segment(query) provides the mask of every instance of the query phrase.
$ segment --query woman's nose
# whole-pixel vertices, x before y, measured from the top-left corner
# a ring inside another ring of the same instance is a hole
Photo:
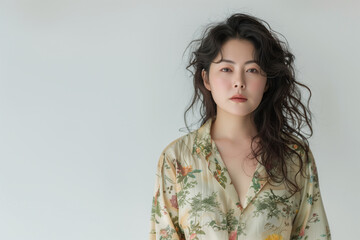
[[[239,88],[244,89],[245,87],[244,75],[243,77],[241,73],[235,80],[233,86],[236,88],[241,87]]]
[[[235,83],[234,86],[236,88],[240,86],[240,88],[244,89],[245,87],[245,85],[243,84],[239,84]]]

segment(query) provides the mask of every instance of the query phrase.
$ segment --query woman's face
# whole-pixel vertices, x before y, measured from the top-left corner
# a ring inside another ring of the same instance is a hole
[[[202,75],[205,87],[211,92],[214,100],[217,105],[217,112],[225,111],[236,116],[250,116],[254,110],[258,107],[262,99],[266,84],[267,78],[265,74],[254,60],[254,52],[255,50],[253,45],[249,40],[229,39],[222,47],[222,54],[223,58],[221,62],[217,63],[221,58],[220,52],[218,55],[210,65],[208,77],[204,69]],[[246,98],[246,100],[238,99],[239,95]]]

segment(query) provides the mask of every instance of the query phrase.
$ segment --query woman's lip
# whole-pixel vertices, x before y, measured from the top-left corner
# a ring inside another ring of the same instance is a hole
[[[245,98],[232,98],[230,99],[236,102],[244,102],[248,100]]]
[[[237,94],[233,96],[232,95],[231,99],[243,99],[247,100],[247,98],[241,94]]]
[[[247,98],[243,97],[233,97],[230,99],[243,99],[247,100]]]

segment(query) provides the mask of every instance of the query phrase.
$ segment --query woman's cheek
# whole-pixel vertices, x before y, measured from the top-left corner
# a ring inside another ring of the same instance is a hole
[[[254,83],[250,86],[248,87],[251,87],[253,91],[258,93],[261,94],[264,92],[266,83],[265,81],[257,81],[253,82]]]
[[[217,92],[221,92],[222,90],[226,88],[227,84],[225,80],[223,79],[217,79],[214,81],[213,82],[212,90]]]

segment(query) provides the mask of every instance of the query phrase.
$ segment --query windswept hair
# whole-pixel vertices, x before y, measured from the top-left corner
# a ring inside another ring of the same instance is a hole
[[[313,134],[310,108],[309,103],[311,96],[311,90],[305,85],[295,80],[294,64],[294,56],[288,49],[286,39],[282,41],[277,37],[277,33],[270,28],[269,24],[262,20],[246,14],[234,14],[225,21],[206,28],[201,38],[191,41],[188,47],[193,46],[190,56],[189,63],[186,69],[191,72],[193,79],[194,92],[191,103],[185,111],[184,116],[185,126],[189,129],[186,118],[188,111],[198,104],[200,105],[200,121],[201,125],[217,114],[217,108],[210,91],[205,88],[201,74],[203,68],[208,75],[210,66],[220,51],[225,42],[231,39],[244,39],[249,41],[254,45],[255,51],[254,56],[255,60],[267,76],[267,90],[264,94],[261,102],[253,114],[258,133],[251,141],[252,156],[257,159],[261,156],[260,164],[264,165],[270,179],[276,183],[285,182],[292,194],[297,193],[300,189],[295,179],[291,179],[288,175],[289,160],[299,166],[298,175],[303,169],[303,162],[300,153],[292,147],[296,144],[305,154],[305,163],[309,156],[309,144],[307,140]],[[302,104],[300,86],[309,91],[309,96],[306,105]],[[253,146],[255,139],[260,143],[256,151]],[[308,128],[308,133],[304,132],[303,128]],[[296,155],[295,159],[300,160],[295,163],[294,154]]]

